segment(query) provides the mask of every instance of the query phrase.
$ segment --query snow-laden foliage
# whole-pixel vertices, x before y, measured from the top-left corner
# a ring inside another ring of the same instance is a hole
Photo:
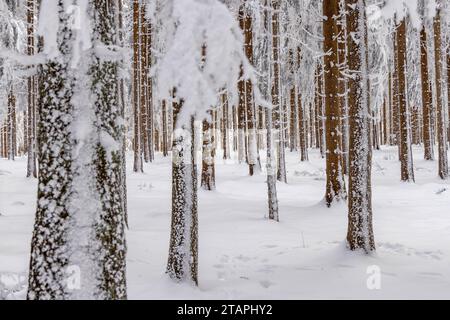
[[[244,63],[247,77],[250,73],[250,68],[242,50],[243,40],[241,32],[235,19],[225,5],[215,0],[178,0],[173,2],[170,22],[175,24],[176,28],[167,46],[167,51],[158,67],[157,74],[161,98],[168,97],[170,92],[175,88],[177,99],[184,100],[177,126],[188,123],[191,115],[196,114],[200,117],[205,117],[205,111],[218,104],[220,93],[224,89],[228,91],[231,96],[236,96],[236,81],[239,77],[240,67]]]
[[[6,109],[9,90],[15,86],[19,86],[23,84],[21,80],[21,70],[19,66],[13,56],[24,51],[25,40],[24,36],[25,32],[25,23],[21,14],[20,8],[16,1],[8,1],[2,0],[0,3],[0,87],[5,89],[0,90],[0,124],[6,116],[7,109]]]

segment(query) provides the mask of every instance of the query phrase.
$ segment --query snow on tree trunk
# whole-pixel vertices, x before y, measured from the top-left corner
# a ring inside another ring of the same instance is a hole
[[[124,134],[124,122],[118,94],[118,65],[117,58],[110,58],[108,54],[115,55],[114,48],[117,44],[117,28],[116,24],[118,12],[116,1],[112,0],[91,0],[90,4],[93,28],[93,44],[100,47],[95,48],[89,73],[91,80],[91,98],[93,102],[95,119],[93,128],[97,138],[97,142],[94,147],[93,161],[96,181],[95,189],[98,194],[101,205],[100,211],[94,226],[96,240],[100,242],[100,250],[97,254],[97,259],[101,272],[98,279],[98,298],[105,299],[127,299],[126,276],[126,269],[125,214],[122,199],[123,194],[122,171],[122,138]],[[101,50],[112,50],[105,53]]]
[[[204,120],[202,125],[203,127],[203,134],[202,157],[202,166],[201,185],[203,189],[208,190],[215,190],[215,165],[214,160],[215,154],[214,141],[214,137],[212,134],[213,127],[211,122],[207,120]]]
[[[229,106],[228,93],[225,91],[222,95],[222,141],[223,155],[223,159],[226,160],[231,159],[230,140],[230,129],[229,110]]]
[[[422,91],[422,105],[423,129],[424,155],[425,160],[434,160],[433,144],[431,131],[432,129],[432,125],[431,121],[432,117],[431,114],[433,106],[431,86],[429,77],[428,72],[428,58],[426,26],[424,23],[420,32],[421,60],[421,69]]]
[[[143,172],[143,166],[141,136],[142,138],[140,120],[140,106],[142,102],[140,94],[140,60],[141,56],[140,47],[140,23],[141,17],[140,13],[141,7],[139,0],[133,0],[133,33],[132,37],[133,55],[133,61],[132,76],[133,80],[132,87],[133,112],[134,126],[134,138],[133,142],[134,158],[134,164],[133,168],[134,172]]]
[[[46,19],[59,19],[60,23],[56,23],[59,55],[50,56],[49,60],[38,68],[41,80],[39,88],[39,120],[37,124],[38,130],[39,164],[37,204],[36,214],[31,245],[31,254],[27,298],[40,300],[59,299],[64,299],[68,297],[68,290],[65,282],[69,258],[67,249],[68,241],[68,225],[71,214],[69,205],[73,190],[72,179],[72,152],[73,140],[71,134],[71,127],[73,108],[71,101],[73,95],[74,79],[70,69],[72,33],[68,25],[68,18],[62,1],[52,3],[46,0],[44,9],[46,14],[54,13],[56,17],[46,17]]]
[[[285,141],[284,118],[285,117],[284,108],[282,104],[281,69],[281,62],[280,17],[280,0],[271,0],[271,14],[272,55],[271,59],[272,67],[271,87],[272,99],[272,103],[274,110],[274,124],[277,137],[276,145],[277,155],[277,180],[283,182],[287,182],[285,154]]]
[[[43,3],[44,10],[41,17],[45,21],[42,32],[46,35],[44,52],[48,60],[40,69],[39,152],[39,175],[38,204],[32,246],[28,295],[29,299],[126,299],[125,260],[126,247],[125,240],[125,219],[123,163],[124,112],[120,103],[118,69],[120,59],[115,51],[117,44],[117,8],[114,0],[78,1],[84,24],[76,30],[69,17],[67,4],[62,0],[57,3],[49,0]],[[70,287],[70,277],[80,277],[79,287]]]
[[[249,175],[252,176],[255,172],[256,165],[260,165],[259,156],[257,147],[256,118],[256,113],[253,92],[253,85],[251,80],[247,79],[243,84],[244,94],[243,98],[246,100],[244,101],[246,114],[245,116],[246,128],[248,133],[247,142],[247,156],[249,168]],[[253,65],[253,21],[251,8],[243,4],[240,12],[243,15],[241,24],[244,34],[244,50],[247,58],[250,64]]]
[[[161,103],[162,112],[161,110],[162,116],[162,152],[164,157],[168,157],[169,148],[168,144],[169,144],[168,130],[167,103],[165,99],[163,99]]]
[[[372,225],[371,184],[371,165],[372,149],[369,135],[371,114],[369,108],[369,98],[367,48],[365,5],[365,0],[345,0],[350,12],[347,17],[347,24],[348,32],[353,35],[348,39],[349,94],[349,131],[350,135],[349,152],[350,169],[349,174],[348,224],[347,239],[348,246],[352,250],[363,249],[366,253],[375,250],[374,238]]]
[[[197,205],[197,172],[195,162],[194,152],[195,148],[194,143],[194,123],[193,118],[190,124],[179,126],[178,119],[182,106],[182,102],[175,102],[173,108],[173,119],[175,127],[173,134],[172,157],[172,215],[170,241],[169,254],[167,268],[167,272],[170,277],[177,281],[190,281],[198,286],[198,228]]]
[[[17,127],[16,118],[16,98],[11,84],[11,87],[8,93],[8,114],[7,118],[8,128],[8,160],[15,160],[16,153],[17,147],[17,136],[16,125]]]
[[[37,77],[34,75],[28,77],[27,82],[27,92],[28,96],[26,129],[27,161],[27,177],[37,177],[36,156],[36,130],[35,126],[36,122],[36,101],[37,103],[36,90],[37,88],[36,83]],[[35,26],[36,0],[27,0],[27,55],[31,56],[35,54],[35,36],[34,34]]]
[[[448,179],[448,157],[447,153],[448,149],[447,142],[446,115],[444,99],[443,84],[445,83],[443,79],[443,57],[441,29],[441,10],[438,10],[434,19],[434,32],[435,54],[436,100],[436,106],[437,128],[438,150],[438,159],[439,165],[438,172],[440,179]]]
[[[297,86],[297,101],[298,127],[299,133],[298,138],[299,136],[300,155],[301,161],[308,161],[308,115],[306,106],[303,105],[302,100],[302,96],[300,86]],[[297,49],[297,67],[300,67],[301,59],[301,50],[299,46]],[[299,75],[297,73],[296,82]]]
[[[399,147],[401,166],[401,180],[403,181],[414,182],[413,160],[411,146],[411,123],[409,110],[407,100],[406,75],[406,16],[400,23],[397,30],[397,52],[398,86],[399,121],[400,128],[399,129]]]
[[[339,80],[340,74],[338,56],[338,43],[336,38],[338,34],[336,19],[339,13],[339,0],[323,0],[323,7],[325,19],[323,24],[324,40],[324,50],[325,54],[324,59],[325,83],[325,112],[326,152],[326,173],[327,178],[325,199],[327,206],[331,206],[333,202],[346,199],[345,183],[343,177],[340,143],[340,115],[339,92]]]

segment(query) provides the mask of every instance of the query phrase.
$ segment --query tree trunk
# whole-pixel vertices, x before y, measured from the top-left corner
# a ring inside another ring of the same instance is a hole
[[[155,129],[154,122],[154,114],[153,91],[153,79],[150,75],[150,70],[152,66],[153,60],[152,48],[153,34],[153,26],[151,22],[144,16],[142,17],[145,28],[144,29],[144,45],[146,49],[145,52],[145,68],[144,72],[146,81],[146,94],[147,116],[147,131],[146,131],[149,155],[149,161],[153,161],[155,154],[155,146],[157,142],[155,141],[154,134]]]
[[[375,250],[374,238],[372,224],[371,189],[371,164],[372,150],[369,138],[370,117],[369,98],[367,50],[365,0],[346,0],[347,7],[351,8],[347,20],[348,32],[355,35],[348,38],[348,56],[349,72],[353,75],[349,79],[349,114],[350,152],[349,156],[350,166],[349,183],[348,222],[347,243],[351,250],[363,249],[366,253]]]
[[[428,73],[428,60],[427,41],[426,28],[424,24],[420,33],[421,66],[422,94],[423,130],[424,152],[424,156],[425,160],[434,160],[433,144],[431,132],[431,111],[433,107],[432,97],[431,86]]]
[[[345,183],[343,177],[340,144],[340,134],[339,85],[338,48],[338,44],[335,38],[338,34],[338,30],[335,18],[339,13],[338,0],[324,0],[323,5],[323,11],[326,18],[323,24],[324,36],[324,52],[329,53],[324,56],[325,80],[325,119],[326,123],[325,127],[326,135],[326,167],[327,179],[325,200],[328,207],[334,202],[346,199]]]
[[[132,40],[133,50],[133,64],[132,75],[133,79],[132,88],[133,111],[134,127],[134,138],[133,142],[134,158],[133,172],[143,172],[143,164],[141,144],[141,140],[140,109],[140,104],[142,103],[140,100],[140,29],[140,0],[133,0],[133,36]]]
[[[173,120],[174,126],[172,156],[172,214],[170,243],[167,270],[168,275],[173,279],[177,281],[191,281],[198,286],[198,235],[197,200],[197,173],[194,156],[195,148],[194,143],[195,139],[194,121],[192,120],[190,125],[177,124],[178,115],[182,107],[180,102],[173,105]]]
[[[434,30],[435,52],[435,64],[436,86],[436,105],[437,127],[438,149],[439,151],[438,156],[439,166],[438,171],[440,179],[444,179],[448,178],[448,168],[447,145],[447,138],[446,121],[445,119],[446,113],[443,100],[443,85],[444,81],[442,76],[443,72],[443,66],[441,28],[441,11],[438,10],[434,19]]]
[[[57,3],[61,28],[58,31],[59,49],[63,58],[50,60],[39,67],[39,75],[42,80],[39,87],[39,112],[38,127],[39,167],[37,204],[35,220],[31,244],[30,266],[29,273],[27,299],[38,300],[60,300],[68,297],[66,281],[66,274],[69,260],[68,252],[64,249],[67,244],[68,232],[67,228],[70,215],[69,200],[72,193],[72,147],[74,143],[71,136],[71,117],[66,116],[73,114],[73,106],[71,102],[73,94],[74,79],[69,74],[69,65],[71,58],[69,43],[71,39],[71,34],[67,26],[68,16],[64,14],[63,4],[61,0]]]
[[[223,103],[222,112],[223,110],[222,118],[223,124],[222,135],[223,155],[223,159],[226,160],[231,159],[230,146],[229,142],[230,140],[230,132],[229,111],[229,106],[228,95],[225,91],[222,95],[222,105]]]
[[[8,93],[8,118],[7,116],[8,122],[8,160],[15,160],[16,153],[17,149],[17,141],[16,136],[17,138],[16,125],[16,98],[13,91],[12,86]]]
[[[308,121],[306,109],[302,103],[302,97],[299,86],[296,87],[297,93],[297,113],[298,129],[299,133],[298,135],[300,151],[300,155],[301,161],[308,161]],[[301,66],[300,65],[301,59],[301,51],[299,46],[297,49],[297,67]]]
[[[35,131],[36,133],[35,124],[36,106],[37,96],[36,90],[37,82],[36,84],[37,76],[30,76],[27,80],[27,95],[28,100],[27,107],[26,133],[27,145],[27,177],[37,177],[36,158],[36,138]],[[31,56],[35,54],[35,38],[34,33],[36,5],[35,0],[27,0],[27,55]]]
[[[140,117],[139,121],[140,129],[140,136],[141,150],[143,151],[144,159],[146,163],[150,161],[149,134],[148,136],[149,131],[148,124],[149,124],[148,115],[149,108],[148,104],[149,100],[148,93],[148,77],[147,70],[148,64],[147,57],[148,59],[147,48],[147,25],[145,17],[146,5],[141,3],[140,7],[139,18],[139,77],[140,81],[139,85]]]
[[[398,89],[399,117],[400,121],[399,136],[400,139],[399,144],[401,167],[401,180],[404,181],[414,182],[413,162],[410,137],[411,137],[411,124],[406,94],[406,22],[406,18],[404,18],[397,29],[397,51]]]
[[[275,123],[274,123],[278,139],[276,148],[278,164],[277,169],[277,180],[283,182],[287,182],[285,158],[284,119],[284,113],[281,96],[281,59],[280,55],[281,51],[280,34],[280,0],[271,0],[272,18],[271,17],[272,34],[272,81],[271,85],[272,95],[272,102],[275,119]]]
[[[169,147],[168,146],[169,139],[168,134],[168,126],[167,121],[168,123],[167,114],[167,109],[166,100],[163,100],[161,105],[162,111],[162,148],[163,156],[166,157],[168,156]]]
[[[347,33],[345,0],[339,0],[339,17],[337,24],[339,35],[337,38],[338,44],[338,56],[340,73],[339,80],[339,100],[341,117],[340,118],[340,125],[341,137],[340,144],[343,174],[348,174],[348,156],[349,158],[348,151],[349,145],[348,136],[349,135],[348,128],[348,93],[347,95],[348,87],[348,82],[345,73],[348,69],[347,64],[347,56],[348,52],[347,47]]]
[[[214,160],[215,154],[214,141],[214,137],[212,133],[213,129],[213,126],[211,122],[207,120],[203,120],[203,135],[202,158],[202,168],[201,185],[203,189],[208,190],[215,190],[215,167]]]
[[[100,271],[96,296],[101,299],[110,300],[127,299],[126,272],[126,250],[125,231],[126,217],[123,204],[124,184],[121,178],[123,165],[122,149],[121,147],[125,130],[124,125],[121,120],[123,112],[119,103],[118,91],[118,62],[104,60],[102,56],[94,53],[89,73],[92,78],[91,95],[94,100],[95,119],[94,126],[98,139],[93,155],[93,162],[96,182],[95,189],[101,204],[98,218],[93,227],[96,239],[99,243],[100,247],[95,260],[98,264]],[[105,45],[113,47],[118,45],[117,38],[117,25],[118,10],[115,0],[96,0],[91,3],[91,11],[93,22],[93,38]],[[111,147],[112,142],[117,148]],[[105,142],[104,137],[109,137]]]

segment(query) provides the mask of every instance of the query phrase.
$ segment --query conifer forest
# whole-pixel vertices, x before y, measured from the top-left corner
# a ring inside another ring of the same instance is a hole
[[[450,299],[450,0],[0,0],[0,300],[55,300],[354,299]]]

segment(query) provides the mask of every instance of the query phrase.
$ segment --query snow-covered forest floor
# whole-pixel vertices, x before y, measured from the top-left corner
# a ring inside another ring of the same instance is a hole
[[[300,163],[297,153],[287,153],[288,185],[278,183],[278,193],[280,204],[280,223],[270,221],[264,218],[267,211],[267,194],[264,173],[251,178],[247,174],[247,166],[217,160],[217,191],[199,191],[199,288],[172,283],[164,274],[167,257],[170,227],[171,185],[170,157],[165,159],[158,155],[154,163],[145,165],[145,174],[134,174],[128,167],[128,198],[129,218],[127,270],[129,299],[335,299],[450,298],[450,183],[437,178],[437,161],[430,162],[424,161],[422,148],[414,147],[416,183],[400,183],[400,164],[397,159],[397,148],[383,147],[382,151],[374,151],[373,172],[373,198],[374,228],[377,252],[371,256],[347,251],[344,242],[347,225],[347,210],[344,203],[329,209],[322,203],[325,187],[325,163],[316,150],[310,151],[310,162]],[[26,283],[25,277],[28,270],[30,246],[36,199],[36,180],[25,178],[26,158],[20,158],[14,162],[0,159],[0,280],[7,288],[18,290]],[[367,286],[368,268],[374,265],[381,269],[381,289],[369,290]],[[23,299],[26,293],[23,289],[9,298]]]

